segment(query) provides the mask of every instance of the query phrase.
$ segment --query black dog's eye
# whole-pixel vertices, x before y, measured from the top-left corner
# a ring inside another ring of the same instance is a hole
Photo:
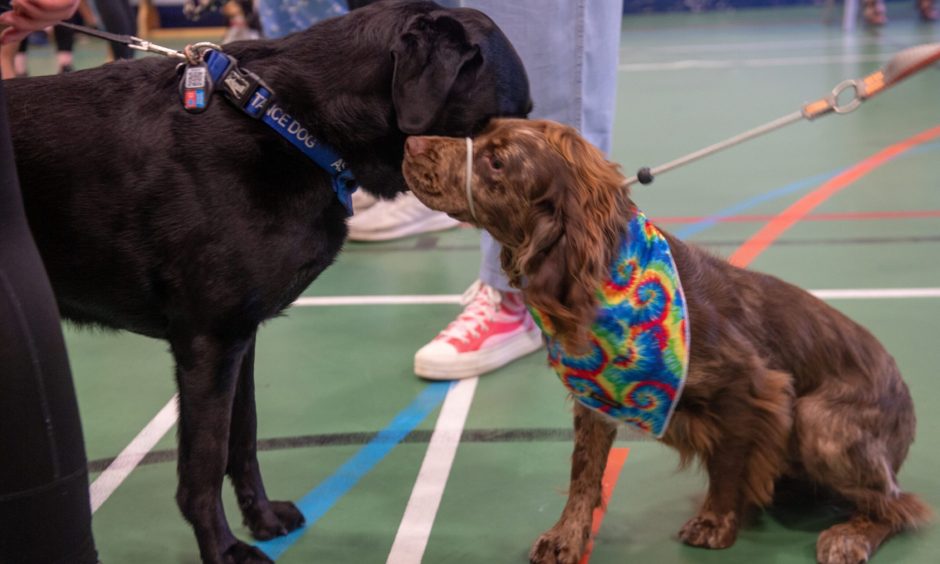
[[[503,163],[498,158],[494,158],[492,161],[492,166],[493,168],[498,170],[502,168],[503,167]]]

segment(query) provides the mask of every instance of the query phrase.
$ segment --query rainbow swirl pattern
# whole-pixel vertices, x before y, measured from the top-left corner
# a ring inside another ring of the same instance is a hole
[[[662,436],[679,399],[688,369],[690,340],[687,307],[676,267],[668,243],[659,230],[638,211],[630,222],[607,280],[597,291],[599,310],[592,327],[590,345],[587,351],[571,354],[555,339],[549,321],[533,308],[529,308],[546,339],[550,363],[563,383],[579,402],[656,437]]]

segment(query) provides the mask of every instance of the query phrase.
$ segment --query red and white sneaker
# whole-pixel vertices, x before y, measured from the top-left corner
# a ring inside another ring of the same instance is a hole
[[[519,292],[502,292],[477,280],[464,294],[462,302],[466,306],[463,312],[429,343],[415,353],[415,373],[424,378],[435,380],[448,380],[468,378],[486,373],[539,349],[542,345],[541,333],[526,308]]]

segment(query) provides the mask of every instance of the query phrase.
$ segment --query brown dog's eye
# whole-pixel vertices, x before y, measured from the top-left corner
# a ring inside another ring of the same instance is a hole
[[[499,159],[500,158],[495,155],[491,153],[486,156],[486,158],[490,166],[494,170],[498,170],[502,169],[504,165],[503,161]]]

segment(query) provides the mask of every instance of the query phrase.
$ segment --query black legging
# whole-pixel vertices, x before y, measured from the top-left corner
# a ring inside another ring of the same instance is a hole
[[[60,52],[73,52],[75,32],[73,29],[58,25],[53,27],[53,33],[56,45],[56,50]],[[72,23],[78,23],[78,17],[76,16],[65,21]],[[26,39],[22,42],[25,43]]]
[[[105,30],[109,32],[124,35],[136,35],[136,19],[128,0],[96,0],[95,4]],[[115,42],[109,42],[115,59],[133,59],[134,51],[126,45]]]
[[[73,52],[75,31],[67,27],[58,25],[53,27],[53,33],[57,52]],[[29,36],[20,41],[18,51],[22,53],[27,52],[29,41]],[[71,18],[64,20],[70,23],[79,23],[80,21],[77,14]]]
[[[42,263],[28,227],[18,184],[9,131],[5,97],[0,84],[0,564],[89,564],[97,561],[91,529],[87,466],[78,410],[56,303]]]

